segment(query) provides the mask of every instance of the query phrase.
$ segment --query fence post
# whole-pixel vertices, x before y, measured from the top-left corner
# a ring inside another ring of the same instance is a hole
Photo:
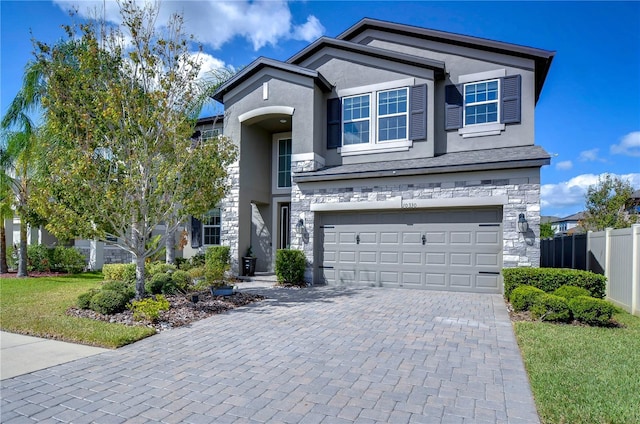
[[[586,257],[586,271],[591,271],[591,238],[593,231],[589,230],[586,235],[587,239],[586,240],[586,253],[585,251]]]
[[[631,312],[634,315],[639,314],[640,310],[639,300],[640,294],[640,224],[633,224],[631,228],[632,246],[632,272],[631,279],[632,289]]]
[[[605,228],[605,250],[604,254],[605,260],[604,267],[604,271],[606,279],[606,295],[608,299],[610,296],[610,276],[611,272],[610,265],[610,255],[611,247],[610,249],[611,239],[610,241],[612,228],[608,227],[609,228]]]

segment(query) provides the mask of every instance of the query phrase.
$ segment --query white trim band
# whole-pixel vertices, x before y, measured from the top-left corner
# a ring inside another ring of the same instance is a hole
[[[286,115],[293,116],[295,108],[287,106],[268,106],[251,110],[240,115],[238,117],[239,122],[242,123],[253,118],[265,115]]]
[[[488,206],[499,206],[508,204],[508,196],[476,197],[445,198],[431,199],[404,199],[400,196],[383,201],[363,202],[346,202],[312,203],[309,209],[314,212],[345,211],[376,210],[388,210],[393,209],[398,210],[440,208],[454,208],[465,207]]]

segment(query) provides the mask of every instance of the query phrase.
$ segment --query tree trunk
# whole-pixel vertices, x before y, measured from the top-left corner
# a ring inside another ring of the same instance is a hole
[[[6,232],[5,223],[4,219],[0,217],[0,273],[7,273],[8,271],[7,259]]]
[[[136,271],[136,299],[142,299],[145,294],[145,258],[141,256],[135,255]]]
[[[17,277],[28,277],[27,266],[27,225],[22,216],[20,222],[20,240],[18,256],[18,268]]]
[[[167,234],[165,241],[165,259],[167,264],[175,264],[175,230]]]

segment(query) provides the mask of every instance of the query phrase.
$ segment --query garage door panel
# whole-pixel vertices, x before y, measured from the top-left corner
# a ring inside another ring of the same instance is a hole
[[[375,251],[361,251],[360,250],[358,260],[359,258],[359,263],[364,264],[376,264],[377,262],[377,252]]]
[[[355,264],[356,262],[356,252],[354,251],[340,251],[338,254],[338,261],[342,263],[346,263]]]
[[[476,232],[476,244],[481,245],[498,245],[500,238],[500,234],[496,231],[487,232],[483,231],[484,232]]]
[[[425,265],[445,265],[446,263],[446,259],[447,255],[444,253],[440,253],[428,252],[426,253],[425,254]]]
[[[472,235],[471,232],[456,232],[452,231],[451,233],[450,231],[450,243],[453,244],[463,244],[467,245],[471,244],[472,239]]]
[[[425,231],[426,246],[427,245],[438,244],[442,245],[446,244],[446,233],[444,232],[433,232]]]
[[[499,273],[502,265],[502,227],[499,221],[502,216],[502,210],[460,208],[455,210],[441,210],[438,214],[428,210],[378,213],[340,213],[321,215],[322,231],[319,238],[323,241],[322,265],[335,268],[322,271],[328,284],[345,285],[344,284],[423,289],[500,293],[502,289],[502,278]],[[482,217],[487,217],[488,221],[482,222]],[[434,216],[437,222],[429,222]]]
[[[402,264],[405,265],[421,265],[422,261],[421,263],[422,256],[420,252],[403,252],[402,255]]]
[[[423,273],[417,272],[403,272],[402,275],[402,283],[403,287],[410,286],[421,286],[422,274]]]
[[[398,265],[399,263],[399,253],[397,252],[388,252],[382,251],[384,252],[380,252],[380,262],[381,264],[385,264]]]
[[[399,234],[396,232],[384,232],[380,233],[380,244],[390,244],[397,245],[399,241]]]
[[[376,244],[377,242],[377,233],[375,232],[359,232],[358,235],[360,239],[359,244],[363,245],[370,244]]]
[[[425,282],[426,286],[429,286],[433,288],[442,289],[446,289],[446,277],[445,273],[438,273],[427,272],[425,275]]]
[[[476,265],[481,266],[491,266],[495,267],[499,266],[499,259],[498,254],[490,254],[478,253],[480,254],[476,254]]]
[[[457,287],[472,288],[472,276],[469,274],[450,274],[450,287]]]
[[[459,265],[467,266],[471,266],[473,265],[472,256],[470,253],[453,253],[451,254],[450,255],[450,264],[453,266],[461,266]]]
[[[405,245],[421,245],[422,243],[422,233],[420,232],[403,232],[402,235],[402,244]]]
[[[482,288],[487,289],[499,289],[499,275],[485,274],[486,275],[481,274],[476,276],[476,287],[482,289]]]

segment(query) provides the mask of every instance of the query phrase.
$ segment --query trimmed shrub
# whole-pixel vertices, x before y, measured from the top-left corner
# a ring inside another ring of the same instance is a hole
[[[50,249],[43,245],[29,245],[27,248],[27,267],[28,271],[48,272],[52,270],[53,263],[53,249]]]
[[[202,266],[198,267],[194,267],[188,270],[187,272],[189,276],[193,279],[202,278],[205,276],[205,268]]]
[[[134,301],[129,304],[129,309],[133,310],[133,318],[138,321],[145,320],[152,322],[156,322],[158,319],[161,311],[168,311],[170,307],[170,304],[164,296],[156,294],[155,299],[149,298]]]
[[[230,248],[227,246],[212,246],[207,249],[205,255],[205,277],[208,284],[213,285],[220,284],[220,282],[224,280],[225,274],[230,268]]]
[[[512,291],[517,287],[523,285],[528,285],[536,287],[546,292],[550,293],[564,285],[586,288],[593,297],[600,298],[604,298],[606,287],[606,278],[601,275],[579,270],[547,268],[506,268],[501,271],[504,277],[504,285],[505,297],[509,299]]]
[[[610,321],[612,316],[616,311],[616,307],[612,304],[604,300],[586,296],[579,296],[569,300],[569,306],[575,319],[581,322],[591,325],[607,325]]]
[[[74,274],[82,272],[86,268],[87,264],[86,257],[76,249],[71,247],[56,246],[51,254],[53,263],[53,270],[62,271],[70,274]]]
[[[578,296],[590,296],[589,290],[579,287],[564,285],[553,291],[553,295],[559,296],[564,298],[568,301]]]
[[[154,295],[161,294],[165,285],[172,285],[171,275],[167,273],[162,274],[157,274],[155,275],[145,282],[145,292],[149,294]]]
[[[120,281],[107,281],[102,283],[101,290],[111,290],[116,291],[122,293],[128,297],[129,299],[135,297],[135,287],[134,283],[128,283]]]
[[[205,263],[206,259],[205,254],[200,253],[195,255],[189,259],[190,265],[192,267],[201,267],[205,265]]]
[[[306,266],[306,259],[303,252],[298,250],[284,249],[278,249],[276,253],[276,257],[275,272],[279,283],[284,284],[297,284],[304,283],[304,274]]]
[[[105,280],[113,280],[122,281],[130,283],[134,283],[136,280],[136,264],[132,263],[126,264],[105,264],[102,269],[102,272]]]
[[[92,297],[99,291],[95,289],[91,289],[90,291],[83,293],[79,295],[76,302],[76,306],[80,309],[90,309]]]
[[[520,286],[513,290],[509,299],[515,311],[528,311],[535,302],[538,297],[545,294],[545,292],[535,287],[531,286],[524,285]]]
[[[544,293],[535,297],[533,304],[530,308],[531,314],[534,319],[540,319],[543,321],[559,321],[564,322],[569,321],[571,317],[571,313],[566,299],[556,295]],[[523,286],[513,291],[514,293]]]
[[[18,253],[17,249],[14,249],[13,246],[9,245],[7,247],[6,254],[7,264],[9,269],[13,270],[17,269],[18,265]]]
[[[186,271],[193,267],[192,266],[188,258],[176,257],[175,259],[175,263],[178,270],[181,270]]]
[[[146,267],[149,276],[152,277],[157,274],[171,272],[175,271],[178,268],[172,264],[168,264],[164,262],[153,262]]]
[[[120,312],[125,309],[127,304],[130,299],[124,293],[113,290],[99,290],[91,299],[89,308],[101,314],[108,315]]]
[[[181,270],[177,270],[172,273],[171,277],[173,282],[177,289],[183,292],[188,291],[191,285],[191,278],[187,272]]]

